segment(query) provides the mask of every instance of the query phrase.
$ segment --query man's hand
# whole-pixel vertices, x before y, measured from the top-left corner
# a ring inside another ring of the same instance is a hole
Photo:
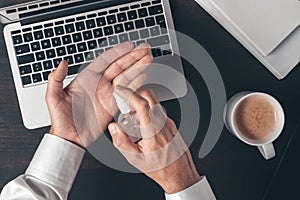
[[[152,62],[152,57],[150,47],[145,43],[134,49],[132,42],[125,42],[103,53],[92,63],[80,72],[79,74],[67,87],[63,88],[63,82],[67,75],[68,69],[68,65],[66,61],[62,61],[56,70],[52,72],[49,76],[46,99],[51,118],[52,125],[49,132],[74,143],[84,148],[86,148],[104,132],[111,121],[117,110],[115,103],[112,96],[113,90],[113,85],[120,84],[131,88],[135,90],[141,86],[146,78],[144,71],[148,65]],[[89,129],[90,131],[85,132],[85,128]],[[86,118],[91,116],[92,120]],[[90,122],[95,119],[94,123]]]
[[[196,169],[189,151],[181,137],[173,121],[165,115],[165,123],[161,130],[152,133],[152,137],[146,137],[144,138],[136,144],[132,142],[127,133],[125,133],[117,123],[112,123],[108,126],[112,137],[114,146],[122,153],[131,164],[143,172],[149,177],[158,183],[164,190],[168,194],[172,194],[181,191],[198,182],[201,178]],[[149,130],[142,130],[147,129],[156,130],[151,117],[151,116],[155,115],[151,110],[155,110],[160,104],[152,90],[147,90],[137,93],[124,87],[117,86],[115,92],[121,97],[127,100],[131,106],[135,110],[140,122],[141,132],[145,132],[149,133]],[[156,114],[162,118],[162,114]]]

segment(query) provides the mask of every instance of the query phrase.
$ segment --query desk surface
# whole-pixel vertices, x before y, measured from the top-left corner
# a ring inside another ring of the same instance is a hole
[[[272,94],[282,103],[286,113],[286,125],[282,134],[274,144],[278,155],[268,162],[263,159],[256,148],[248,146],[240,142],[228,133],[225,127],[217,144],[211,153],[203,159],[196,158],[200,148],[202,135],[206,131],[208,124],[209,109],[202,109],[200,126],[197,137],[191,147],[197,167],[201,173],[207,175],[218,199],[246,199],[250,200],[268,198],[267,191],[271,183],[272,178],[298,120],[300,91],[298,88],[300,83],[300,68],[295,69],[286,79],[279,81],[273,76],[244,48],[211,17],[192,0],[172,0],[171,5],[173,12],[176,29],[181,32],[190,36],[202,45],[209,53],[217,65],[223,77],[228,97],[240,91],[248,90],[253,91],[262,91]],[[13,81],[3,39],[3,34],[1,30],[0,35],[0,45],[2,50],[0,54],[0,113],[0,189],[4,186],[8,181],[23,173],[28,165],[44,133],[48,131],[49,127],[30,131],[25,129],[22,123]],[[109,168],[95,160],[92,156],[87,153],[69,197],[70,200],[91,199],[137,199],[150,200],[163,198],[163,192],[155,183],[141,174],[130,174],[119,172]],[[186,78],[191,82],[198,95],[202,99],[200,107],[205,107],[210,98],[205,93],[206,89],[201,76],[193,71],[192,67],[185,64]],[[20,0],[1,0],[0,7],[26,1]],[[277,187],[284,188],[290,188],[283,183]],[[164,104],[168,107],[172,102]],[[299,176],[299,172],[295,170],[295,174]]]

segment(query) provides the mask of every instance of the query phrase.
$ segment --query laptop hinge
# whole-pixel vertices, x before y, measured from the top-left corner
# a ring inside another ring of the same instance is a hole
[[[2,24],[6,24],[20,21],[21,20],[19,16],[24,13],[30,13],[39,10],[52,7],[69,4],[75,2],[82,2],[85,0],[34,0],[36,1],[32,1],[18,4],[6,7],[0,8],[0,23]]]
[[[113,6],[131,2],[135,2],[138,0],[100,0],[102,1],[96,0],[83,0],[85,1],[76,2],[65,5],[58,6],[56,7],[48,8],[36,11],[20,14],[21,21],[20,19],[21,25],[25,25],[43,21],[49,20],[72,15],[100,9]]]

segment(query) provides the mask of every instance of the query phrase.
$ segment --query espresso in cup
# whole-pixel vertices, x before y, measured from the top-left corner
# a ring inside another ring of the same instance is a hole
[[[254,95],[246,98],[242,101],[240,103],[236,109],[234,115],[234,122],[236,127],[238,131],[246,137],[252,140],[261,140],[269,137],[275,130],[277,126],[277,118],[276,109],[271,101],[263,96],[259,95]]]

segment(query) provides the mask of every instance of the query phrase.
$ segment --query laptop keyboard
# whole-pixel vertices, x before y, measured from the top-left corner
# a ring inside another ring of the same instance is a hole
[[[68,77],[75,76],[78,72],[82,65],[87,65],[93,61],[100,54],[116,45],[126,41],[132,41],[137,46],[142,43],[150,43],[152,50],[153,57],[158,57],[172,54],[172,48],[168,31],[166,28],[166,19],[161,0],[154,1],[144,1],[137,3],[133,3],[112,7],[105,10],[94,11],[54,20],[42,22],[25,27],[21,30],[16,30],[11,32],[23,85],[23,87],[28,87],[47,82],[49,73],[56,68],[62,59],[66,60],[69,64]]]

